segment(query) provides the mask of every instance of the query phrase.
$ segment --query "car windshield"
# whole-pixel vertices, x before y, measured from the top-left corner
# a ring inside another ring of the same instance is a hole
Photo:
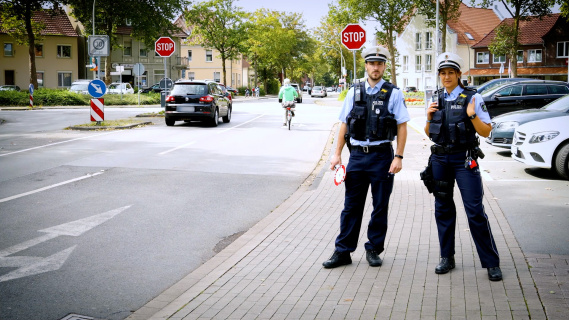
[[[80,83],[78,84],[73,84],[70,89],[70,90],[75,91],[87,91],[88,89],[88,84],[90,83]]]
[[[206,95],[208,90],[207,89],[207,85],[205,84],[175,84],[171,92],[171,95]]]
[[[319,90],[322,90],[322,87],[318,86],[317,86],[312,89],[317,91]]]
[[[110,86],[109,84],[109,89],[118,89],[120,88],[119,84],[111,84]]]
[[[558,111],[565,112],[569,111],[569,95],[566,95],[548,104],[541,108],[541,109],[551,111]]]

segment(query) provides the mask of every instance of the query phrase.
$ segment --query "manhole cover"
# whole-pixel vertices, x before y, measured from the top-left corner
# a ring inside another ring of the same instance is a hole
[[[96,319],[92,317],[75,314],[70,314],[61,319],[62,320],[93,320]]]

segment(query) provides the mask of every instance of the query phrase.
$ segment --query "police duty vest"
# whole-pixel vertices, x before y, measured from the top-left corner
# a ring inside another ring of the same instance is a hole
[[[388,111],[388,103],[392,92],[395,86],[388,82],[384,83],[378,93],[367,95],[365,88],[365,82],[359,82],[354,88],[354,105],[347,119],[348,131],[348,135],[356,140],[365,141],[368,139],[372,141],[388,140],[393,141],[397,133],[397,123],[393,114]]]
[[[477,142],[476,131],[466,112],[468,104],[476,91],[466,89],[454,100],[449,102],[439,97],[439,110],[434,113],[429,128],[429,138],[437,144],[445,146],[456,146],[473,144]],[[443,88],[439,94],[443,94]]]

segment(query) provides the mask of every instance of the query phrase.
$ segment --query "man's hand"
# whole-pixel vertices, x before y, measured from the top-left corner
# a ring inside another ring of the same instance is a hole
[[[335,166],[337,165],[341,165],[342,164],[341,157],[340,155],[335,155],[337,154],[333,155],[330,161],[330,170],[335,170]]]
[[[390,173],[395,174],[401,171],[402,167],[402,159],[395,157],[392,162],[389,171]]]

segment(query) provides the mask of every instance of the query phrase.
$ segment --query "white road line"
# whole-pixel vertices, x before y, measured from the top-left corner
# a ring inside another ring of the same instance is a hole
[[[89,138],[94,137],[96,137],[113,133],[117,132],[119,131],[110,131],[112,132],[107,132],[95,135],[67,140],[49,144],[44,145],[26,149],[21,150],[3,154],[0,154],[0,158],[1,157],[18,153],[25,152],[33,150],[51,146],[70,142]]]
[[[29,195],[43,191],[63,185],[77,181],[78,181],[96,176],[101,174],[104,172],[97,172],[92,174],[88,174],[84,176],[76,178],[62,182],[31,191],[12,196],[6,198],[0,199],[0,203],[8,201]]]
[[[262,114],[262,115],[240,124],[223,130],[217,131],[216,130],[215,134],[219,134],[224,133],[230,130],[241,126],[258,119],[264,116],[266,114]],[[164,151],[158,154],[159,155],[163,155],[189,146],[195,143],[196,143],[196,141],[192,141],[192,142],[187,143],[177,147]]]

